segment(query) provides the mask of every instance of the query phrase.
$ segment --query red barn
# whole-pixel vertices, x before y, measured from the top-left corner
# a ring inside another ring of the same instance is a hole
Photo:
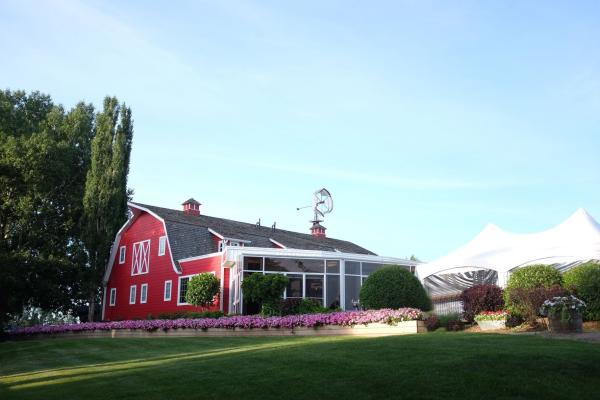
[[[371,273],[385,264],[399,264],[414,271],[415,262],[402,259],[378,256],[368,250],[350,242],[326,237],[324,227],[317,223],[311,228],[311,235],[208,216],[200,214],[200,202],[190,199],[183,203],[182,211],[129,202],[130,218],[117,233],[103,282],[104,288],[102,315],[104,320],[156,317],[163,313],[186,311],[199,311],[198,307],[187,304],[185,299],[188,282],[191,276],[206,272],[215,274],[221,283],[221,294],[211,309],[231,313],[247,313],[256,311],[244,304],[241,283],[246,275],[256,273],[281,273],[287,275],[289,282],[283,298],[314,298],[325,306],[351,309],[356,302],[363,281]]]

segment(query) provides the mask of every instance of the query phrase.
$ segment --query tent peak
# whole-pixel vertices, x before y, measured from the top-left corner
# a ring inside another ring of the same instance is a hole
[[[572,226],[575,228],[579,228],[592,227],[600,230],[600,226],[596,220],[583,208],[579,208],[568,218],[560,225],[565,226]]]

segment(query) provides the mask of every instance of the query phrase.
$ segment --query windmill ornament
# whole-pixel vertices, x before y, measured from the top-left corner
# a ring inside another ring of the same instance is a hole
[[[323,220],[326,214],[330,213],[333,209],[333,200],[330,192],[326,188],[322,188],[314,192],[313,201],[313,205],[314,217],[312,221],[309,221],[312,223],[311,230],[312,235],[318,237],[326,237],[325,232],[326,228],[320,224]]]

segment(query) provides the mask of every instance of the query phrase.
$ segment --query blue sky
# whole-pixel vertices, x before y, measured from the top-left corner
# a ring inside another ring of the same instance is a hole
[[[223,1],[118,2],[94,1],[5,1],[0,2],[0,87],[48,92],[58,102],[70,107],[81,99],[99,105],[105,95],[114,95],[131,106],[136,124],[130,178],[136,201],[176,208],[191,195],[201,202],[205,214],[270,225],[275,220],[278,227],[308,232],[310,210],[296,211],[296,207],[310,203],[313,190],[326,186],[332,193],[336,207],[324,222],[330,236],[354,241],[380,254],[433,260],[469,240],[489,222],[516,232],[532,232],[556,225],[581,206],[600,219],[600,171],[597,164],[600,141],[600,2],[508,1],[401,1],[379,2],[322,1],[283,2]]]

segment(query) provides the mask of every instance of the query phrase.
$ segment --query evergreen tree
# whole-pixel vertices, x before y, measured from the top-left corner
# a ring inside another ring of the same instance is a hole
[[[83,235],[85,246],[88,252],[88,267],[86,283],[89,305],[88,320],[94,320],[95,306],[99,300],[102,277],[109,258],[112,242],[116,233],[127,217],[127,203],[130,193],[127,189],[127,180],[133,133],[131,110],[124,105],[120,106],[116,98],[107,96],[104,101],[104,110],[96,116],[96,134],[92,142],[92,150],[91,163],[87,176],[83,201],[84,212],[83,223]]]

